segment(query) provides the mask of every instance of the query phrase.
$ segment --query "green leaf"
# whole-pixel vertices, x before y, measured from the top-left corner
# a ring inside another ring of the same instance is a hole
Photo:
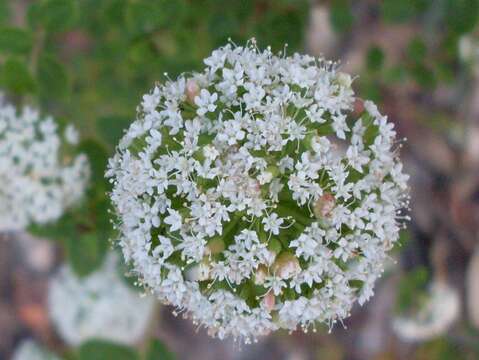
[[[28,25],[33,29],[36,29],[41,22],[42,14],[42,1],[36,1],[31,3],[28,7],[26,16]]]
[[[69,92],[69,82],[67,73],[63,65],[56,60],[53,56],[47,55],[42,55],[38,62],[37,75],[39,90],[43,96],[55,98],[61,98],[66,96]]]
[[[449,339],[446,335],[420,344],[415,352],[415,359],[451,360],[450,359],[458,360],[477,359],[479,354],[479,348],[477,341],[471,343],[471,346],[464,347],[461,343],[454,341],[454,339]]]
[[[424,267],[419,267],[406,273],[400,280],[398,288],[398,292],[395,305],[397,313],[403,313],[412,310],[419,305],[426,292],[426,287],[429,281],[430,277],[428,270]]]
[[[124,24],[125,16],[125,11],[127,3],[127,0],[111,0],[106,6],[105,10],[103,11],[103,15],[102,19],[110,25],[117,26],[121,26]]]
[[[166,25],[167,19],[166,15],[162,10],[162,6],[157,2],[141,0],[142,1],[130,2],[126,9],[126,22],[128,30],[135,35],[142,33],[150,33],[162,25]],[[160,2],[164,4],[164,1]]]
[[[99,234],[91,233],[74,236],[73,234],[65,239],[66,250],[67,252],[67,257],[72,268],[79,277],[83,277],[88,275],[98,269],[103,263],[108,247],[108,240]]]
[[[102,139],[103,140],[110,145],[116,146],[123,135],[125,129],[127,129],[131,122],[130,118],[119,116],[108,116],[97,119],[96,126],[99,134]]]
[[[76,232],[76,228],[74,220],[70,214],[71,213],[67,213],[55,222],[47,224],[33,224],[28,228],[28,232],[33,235],[51,240],[57,241],[61,241],[66,239],[70,236],[68,235]]]
[[[472,31],[478,21],[479,15],[479,0],[447,0],[446,3],[445,19],[451,30],[458,35],[466,33]]]
[[[366,59],[367,67],[370,71],[375,71],[380,70],[383,65],[384,61],[384,54],[381,48],[377,46],[373,46],[371,47],[370,47],[367,53]]]
[[[102,144],[97,141],[93,139],[86,139],[81,141],[78,147],[78,151],[86,154],[89,158],[92,175],[92,183],[106,183],[104,176],[108,160],[108,154],[105,148]]]
[[[414,17],[418,15],[428,7],[430,1],[422,0],[382,0],[381,11],[385,21],[392,23],[402,23],[410,20]]]
[[[82,344],[78,350],[79,354],[79,360],[138,360],[139,356],[133,348],[123,345],[117,344],[112,342],[101,340],[91,340],[87,342]]]
[[[3,65],[0,71],[0,83],[6,88],[12,92],[19,95],[22,94],[35,92],[36,85],[31,75],[25,62],[15,58],[9,58]]]
[[[10,16],[10,11],[8,3],[9,0],[0,0],[0,24],[2,24],[7,23],[11,15]]]
[[[407,76],[407,72],[403,65],[396,65],[392,67],[387,69],[384,75],[384,80],[388,83],[393,85],[399,83],[403,82],[406,78]]]
[[[287,10],[265,11],[264,15],[259,18],[257,23],[252,30],[251,36],[256,36],[259,44],[262,46],[270,45],[275,52],[283,49],[286,42],[288,45],[288,51],[297,51],[297,45],[301,43],[302,35],[302,31],[298,31],[298,29],[303,29],[307,18],[307,2],[301,1],[297,1],[297,5],[295,11]]]
[[[68,29],[74,24],[76,16],[76,4],[74,0],[45,0],[42,4],[40,15],[40,20],[43,25],[47,31],[52,32],[59,32],[64,31]]]
[[[107,242],[111,235],[113,230],[108,210],[111,208],[111,204],[106,196],[105,196],[95,202],[92,210],[94,216],[95,224],[95,228],[99,235],[104,237]]]
[[[7,27],[0,27],[0,51],[13,54],[27,54],[30,50],[32,46],[32,38],[31,33],[25,30],[19,28]]]
[[[426,89],[433,89],[436,85],[436,78],[434,73],[429,67],[422,63],[414,65],[410,70],[410,74],[417,84]]]
[[[331,24],[334,30],[338,32],[344,32],[350,30],[354,21],[354,17],[351,11],[351,4],[346,0],[334,0],[331,5],[330,14],[330,18]]]
[[[175,360],[176,356],[168,350],[164,344],[158,340],[157,339],[153,339],[150,343],[148,349],[145,360]]]
[[[426,45],[422,39],[418,37],[414,37],[409,43],[407,47],[407,54],[409,58],[413,61],[417,63],[422,62],[427,53],[427,50]]]

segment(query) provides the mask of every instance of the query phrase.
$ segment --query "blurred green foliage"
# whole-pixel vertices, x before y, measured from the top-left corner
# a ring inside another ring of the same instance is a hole
[[[427,92],[433,90],[439,85],[450,85],[459,78],[464,70],[460,65],[458,45],[461,36],[472,31],[476,28],[479,17],[479,0],[386,0],[378,2],[380,19],[384,24],[394,26],[398,25],[412,27],[417,34],[411,39],[402,56],[394,59],[388,59],[387,66],[381,66],[386,63],[381,55],[381,49],[377,46],[372,46],[366,56],[366,72],[358,81],[360,89],[372,99],[377,101],[381,101],[381,89],[387,86],[397,86],[401,84],[412,83],[418,86],[421,91]],[[338,16],[342,16],[344,20],[335,20],[339,23],[349,21],[350,16],[348,12],[338,12]]]
[[[428,270],[424,267],[419,267],[404,274],[400,280],[398,287],[398,294],[396,300],[396,311],[402,314],[413,310],[413,312],[419,308],[427,296],[427,286],[430,280],[430,275]]]
[[[381,6],[381,13],[383,18],[386,22],[395,23],[403,23],[410,20],[422,12],[426,10],[428,6],[433,2],[429,0],[383,0]]]
[[[354,21],[354,17],[351,8],[352,2],[349,0],[333,0],[331,4],[330,17],[330,21],[333,28],[335,30],[338,32],[345,32],[351,29]]]
[[[176,356],[171,353],[163,344],[163,343],[155,339],[150,340],[146,345],[144,350],[140,351],[132,347],[118,344],[109,341],[94,339],[84,343],[78,348],[64,355],[65,360],[103,360],[107,359],[122,360],[175,360]]]
[[[110,342],[98,340],[91,340],[81,345],[78,351],[78,360],[98,360],[107,359],[130,360],[139,360],[140,358],[136,351],[126,346],[122,345],[115,344]]]
[[[456,343],[456,344],[445,338],[441,338],[434,340],[430,341],[420,346],[415,357],[419,360],[427,360],[431,359],[440,360],[448,360],[452,359],[457,360],[475,359],[477,354],[466,349],[461,345]]]

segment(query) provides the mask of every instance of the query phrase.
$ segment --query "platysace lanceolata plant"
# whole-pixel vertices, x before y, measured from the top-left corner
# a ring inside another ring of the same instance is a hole
[[[138,110],[138,118],[130,127],[121,141],[107,173],[113,184],[112,199],[116,208],[123,252],[144,284],[162,300],[184,311],[213,335],[220,337],[230,336],[249,341],[279,328],[296,329],[299,324],[305,330],[319,321],[330,325],[347,317],[354,302],[364,303],[372,294],[374,282],[381,273],[387,250],[397,241],[401,218],[400,210],[407,202],[407,178],[398,159],[394,128],[370,101],[364,102],[364,111],[356,116],[353,111],[355,99],[349,75],[337,71],[334,63],[303,55],[275,55],[268,49],[260,51],[252,40],[245,48],[230,44],[216,50],[205,61],[206,69],[157,86],[145,96]]]
[[[62,215],[65,210],[76,203],[84,193],[89,177],[90,172],[87,158],[85,154],[75,155],[75,146],[78,141],[78,134],[74,127],[69,125],[65,128],[62,135],[58,134],[58,126],[51,117],[42,118],[38,111],[25,107],[19,112],[12,106],[7,104],[0,94],[0,232],[22,230],[32,224],[42,224],[56,220]]]

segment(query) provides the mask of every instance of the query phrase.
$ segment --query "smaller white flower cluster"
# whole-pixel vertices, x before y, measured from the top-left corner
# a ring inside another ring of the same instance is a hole
[[[41,118],[39,112],[26,106],[19,112],[12,106],[6,103],[0,94],[0,231],[14,231],[23,230],[32,223],[43,224],[57,219],[84,194],[89,178],[90,171],[87,157],[83,154],[74,156],[74,146],[78,141],[78,134],[71,124],[66,127],[63,138],[57,132],[57,125],[51,117]]]
[[[143,337],[154,312],[155,302],[153,297],[143,297],[137,292],[126,284],[119,271],[117,256],[111,253],[107,257],[101,269],[84,278],[78,278],[69,266],[64,265],[50,282],[48,303],[50,316],[61,338],[70,345],[76,346],[91,338],[98,338],[128,345],[134,345]]]
[[[470,66],[474,72],[475,76],[479,76],[479,34],[470,34],[464,35],[459,39],[458,50],[459,56],[462,61]]]
[[[447,284],[440,281],[434,281],[431,285],[428,297],[420,310],[413,317],[398,317],[393,320],[393,328],[397,335],[402,339],[409,342],[425,341],[444,334],[456,320],[460,313],[461,304],[458,292]]]
[[[57,356],[44,349],[38,345],[35,341],[28,339],[30,340],[25,340],[20,343],[16,348],[12,356],[11,360],[61,360]]]

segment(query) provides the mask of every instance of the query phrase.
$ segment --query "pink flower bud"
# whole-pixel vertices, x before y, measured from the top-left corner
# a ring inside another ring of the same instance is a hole
[[[186,83],[186,93],[187,99],[190,103],[194,104],[194,100],[197,95],[199,94],[200,90],[200,89],[196,81],[189,79]]]
[[[270,291],[264,296],[263,301],[263,303],[268,311],[271,312],[273,309],[274,311],[275,303],[275,297],[272,291]]]
[[[316,217],[317,218],[323,218],[328,216],[334,208],[335,206],[335,199],[333,195],[329,193],[325,193],[314,203],[314,207],[313,210]]]
[[[273,268],[275,275],[282,279],[288,279],[292,277],[301,272],[301,268],[298,259],[292,254],[284,252],[278,256],[274,264],[273,263]]]
[[[255,285],[263,285],[268,274],[268,271],[265,265],[260,265],[257,270],[255,274],[254,281]]]

